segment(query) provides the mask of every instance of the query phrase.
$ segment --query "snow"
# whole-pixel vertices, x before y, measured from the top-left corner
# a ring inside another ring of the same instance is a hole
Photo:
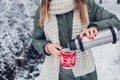
[[[37,64],[41,62],[35,58],[35,53],[34,51],[34,55],[30,46],[31,42],[31,33],[33,29],[33,23],[35,11],[36,10],[38,6],[40,1],[38,0],[33,0],[35,1],[29,0],[25,0],[27,1],[21,0],[0,0],[0,80],[13,80],[14,77],[15,79],[16,80],[20,79],[18,80],[24,79],[25,80],[30,78],[33,79],[36,74],[37,76],[40,71],[37,68]],[[28,53],[30,58],[30,55],[34,56],[34,57],[28,59]],[[21,57],[22,56],[26,59],[24,59]],[[27,55],[26,57],[24,56]],[[26,61],[27,59],[27,63]]]
[[[43,64],[37,64],[40,63],[43,61],[42,55],[38,55],[36,51],[35,52],[31,46],[30,47],[31,41],[31,33],[33,29],[33,23],[35,11],[39,5],[40,1],[38,0],[0,0],[0,80],[13,80],[14,77],[15,79],[16,80],[39,80],[38,76],[40,72],[42,65]],[[92,49],[95,60],[96,68],[97,68],[98,76],[99,80],[120,80],[119,76],[120,74],[120,40],[116,43],[118,44],[108,44],[101,46],[93,48]],[[106,9],[115,14],[120,18],[120,4],[118,5],[115,3],[118,1],[114,0],[104,0],[102,5],[101,3],[101,7],[102,6]],[[98,3],[98,0],[95,1]],[[19,65],[17,64],[19,61]]]
[[[95,60],[96,68],[97,68],[98,78],[100,80],[120,80],[120,76],[119,78],[120,74],[120,40],[116,43],[118,44],[110,44],[104,45],[97,47],[96,47],[92,49]],[[108,1],[110,0],[105,1],[107,2],[102,2],[104,3],[100,5],[104,7],[104,8],[112,13],[116,14],[119,18],[120,20],[120,5],[116,5],[116,1],[112,0]]]

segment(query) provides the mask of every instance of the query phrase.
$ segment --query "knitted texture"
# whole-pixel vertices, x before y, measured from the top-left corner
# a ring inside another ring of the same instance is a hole
[[[51,41],[53,43],[60,44],[59,37],[58,23],[57,19],[55,15],[63,14],[69,12],[73,10],[74,11],[73,14],[73,20],[72,35],[72,39],[76,37],[78,35],[84,30],[87,29],[87,25],[88,27],[89,22],[88,14],[87,10],[86,5],[84,6],[86,10],[86,14],[87,22],[88,24],[85,25],[82,25],[79,18],[79,14],[77,10],[74,10],[74,0],[52,0],[50,4],[50,17],[49,21],[46,17],[44,24],[44,31],[47,39]],[[84,52],[80,52],[80,50],[76,50],[77,54],[76,59],[76,63],[75,67],[72,68],[73,73],[75,77],[81,76],[91,72],[95,71],[95,67],[93,57],[92,52],[91,50],[87,50]],[[59,74],[60,62],[55,58],[51,55],[52,56],[46,56],[41,73],[39,77],[40,77],[40,80],[59,80]]]

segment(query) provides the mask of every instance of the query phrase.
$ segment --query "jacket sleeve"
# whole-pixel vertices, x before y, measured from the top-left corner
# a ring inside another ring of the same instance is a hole
[[[44,31],[41,27],[40,29],[39,22],[39,8],[38,8],[35,14],[34,24],[34,28],[32,34],[32,44],[37,51],[41,54],[45,54],[43,47],[50,41],[47,41],[45,36]]]
[[[96,4],[94,0],[89,0],[90,2],[89,3],[91,10],[90,16],[93,16],[90,18],[93,18],[91,23],[97,24],[98,26],[98,30],[104,29],[105,28],[111,25],[112,26],[116,27],[119,31],[120,29],[120,22],[118,18],[116,17],[117,16],[109,12],[102,7],[101,7],[97,4]]]

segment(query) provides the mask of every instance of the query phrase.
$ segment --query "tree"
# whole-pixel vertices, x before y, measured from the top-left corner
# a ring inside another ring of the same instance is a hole
[[[100,0],[99,4],[100,3],[101,5],[102,1],[103,0]]]
[[[120,0],[117,0],[117,4],[120,4]]]

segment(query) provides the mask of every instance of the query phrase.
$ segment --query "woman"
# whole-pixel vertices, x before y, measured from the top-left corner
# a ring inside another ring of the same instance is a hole
[[[41,6],[40,7],[36,12],[34,24],[34,28],[32,38],[33,39],[32,43],[36,50],[39,51],[40,54],[46,54],[45,62],[44,62],[40,76],[40,80],[97,80],[97,75],[91,50],[87,50],[84,52],[77,51],[76,66],[71,69],[65,69],[61,67],[60,62],[60,57],[59,59],[60,54],[61,53],[59,53],[62,48],[67,48],[67,44],[70,40],[74,38],[78,35],[80,34],[80,38],[81,40],[83,39],[83,35],[88,37],[91,40],[93,40],[96,35],[97,37],[97,33],[99,29],[100,30],[107,28],[109,25],[118,27],[116,28],[119,29],[120,29],[120,22],[116,17],[116,16],[103,9],[103,8],[97,5],[93,0],[49,0],[42,0]]]

